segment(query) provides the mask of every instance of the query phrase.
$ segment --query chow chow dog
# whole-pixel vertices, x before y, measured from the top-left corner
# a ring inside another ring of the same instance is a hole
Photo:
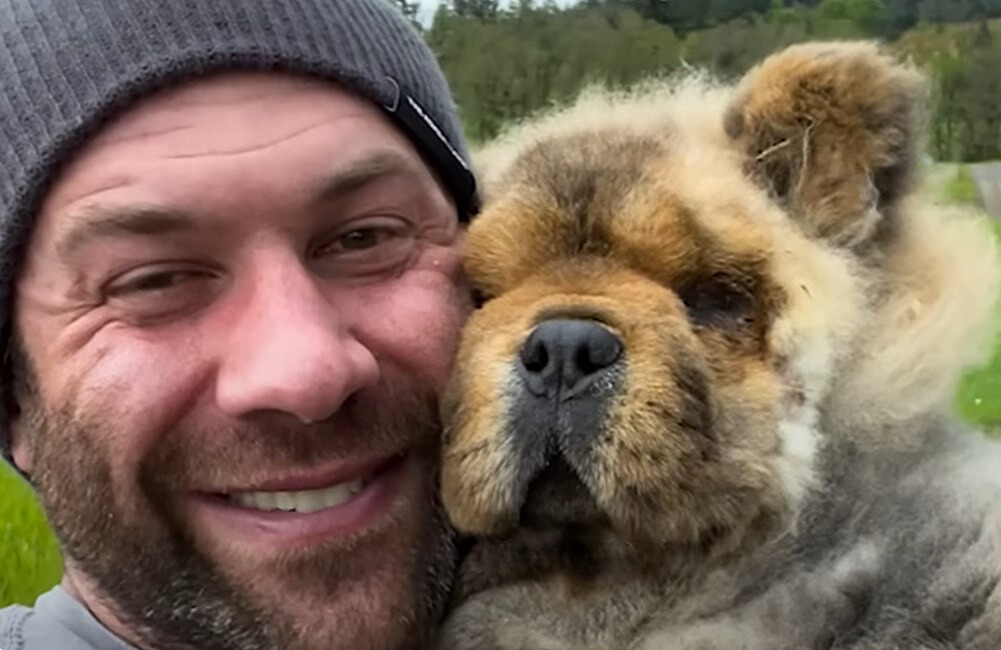
[[[1000,274],[994,241],[984,220],[915,199],[928,90],[923,76],[875,43],[840,41],[794,45],[772,54],[732,84],[694,73],[618,92],[592,90],[566,106],[517,126],[482,149],[475,160],[485,206],[467,233],[467,271],[480,303],[464,332],[444,409],[442,500],[452,521],[471,541],[437,647],[449,650],[764,650],[1001,648],[1001,445],[963,426],[951,413],[958,378],[990,347]]]

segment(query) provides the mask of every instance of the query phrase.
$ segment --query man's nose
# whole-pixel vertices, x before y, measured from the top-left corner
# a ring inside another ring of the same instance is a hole
[[[306,423],[321,421],[335,413],[349,396],[379,381],[379,369],[373,353],[354,337],[337,306],[335,292],[325,288],[300,264],[290,260],[269,264],[268,270],[259,272],[231,309],[232,325],[219,347],[224,351],[217,378],[216,397],[218,406],[232,417],[245,417],[257,412],[285,412]]]

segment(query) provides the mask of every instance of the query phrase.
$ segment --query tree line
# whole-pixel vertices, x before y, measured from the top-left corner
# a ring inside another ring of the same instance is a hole
[[[886,42],[927,71],[933,83],[929,151],[937,160],[970,161],[1001,158],[1001,95],[995,89],[1001,78],[1001,0],[581,0],[563,8],[551,0],[453,0],[442,2],[428,25],[417,24],[417,5],[413,0],[393,0],[421,29],[440,61],[460,107],[467,135],[475,142],[488,140],[507,124],[555,102],[567,101],[587,83],[600,82],[618,88],[648,77],[669,74],[682,66],[706,67],[725,78],[735,78],[768,53],[792,43],[813,39],[876,38]]]

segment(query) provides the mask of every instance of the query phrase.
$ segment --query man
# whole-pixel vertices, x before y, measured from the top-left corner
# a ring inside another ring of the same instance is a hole
[[[446,377],[458,330],[469,308],[459,271],[462,224],[477,208],[457,117],[435,59],[409,24],[384,0],[8,0],[0,6],[2,265],[6,366],[3,453],[35,486],[65,553],[65,579],[32,608],[12,607],[0,612],[2,650],[164,648],[392,649],[422,645],[441,612],[453,562],[452,543],[434,496],[438,430],[435,404]]]

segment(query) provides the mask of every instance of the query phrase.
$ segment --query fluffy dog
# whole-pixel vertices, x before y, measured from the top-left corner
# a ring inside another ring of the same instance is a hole
[[[477,160],[486,206],[468,232],[468,273],[483,301],[464,333],[445,411],[442,499],[455,526],[474,540],[460,572],[454,608],[443,628],[439,647],[460,650],[712,650],[1001,648],[1001,448],[949,415],[958,378],[989,347],[1000,274],[994,240],[982,220],[916,204],[914,198],[926,86],[921,76],[872,43],[836,42],[796,45],[768,57],[732,86],[696,74],[622,93],[590,91],[572,105],[519,126],[484,149]]]

